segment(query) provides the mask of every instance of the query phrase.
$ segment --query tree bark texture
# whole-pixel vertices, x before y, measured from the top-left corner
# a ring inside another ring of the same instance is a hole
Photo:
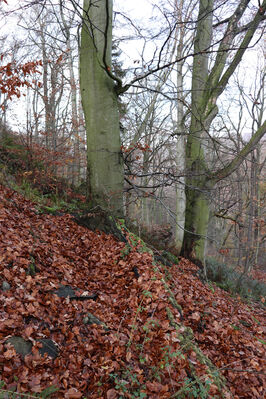
[[[80,56],[80,77],[81,95],[85,119],[87,138],[88,199],[91,206],[99,206],[112,212],[117,215],[123,215],[123,167],[120,140],[118,105],[117,96],[114,89],[114,82],[105,71],[111,67],[112,25],[112,0],[84,0],[83,9],[83,22],[81,35]]]
[[[205,147],[208,142],[209,133],[211,124],[218,112],[217,100],[224,90],[230,78],[238,66],[258,27],[264,16],[266,5],[266,0],[264,0],[254,19],[250,22],[245,34],[238,44],[238,49],[234,54],[228,67],[227,62],[231,48],[236,46],[235,40],[239,33],[238,24],[249,4],[250,0],[240,0],[234,12],[228,20],[224,36],[220,43],[213,66],[210,72],[208,71],[212,41],[213,26],[212,22],[213,0],[200,0],[198,21],[194,47],[195,56],[193,60],[192,81],[192,100],[190,129],[186,149],[186,166],[187,170],[186,187],[186,213],[185,232],[181,254],[204,266],[205,261],[205,244],[207,236],[209,213],[209,202],[211,198],[212,189],[218,181],[225,178],[235,171],[264,135],[266,130],[266,123],[264,122],[235,158],[224,167],[216,172],[209,172],[205,154]]]

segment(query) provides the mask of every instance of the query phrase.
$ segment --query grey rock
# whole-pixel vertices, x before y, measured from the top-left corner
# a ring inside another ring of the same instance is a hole
[[[54,342],[50,339],[41,339],[37,341],[42,343],[42,347],[38,349],[40,350],[39,351],[42,356],[46,353],[51,357],[54,359],[58,356],[58,349]]]
[[[8,338],[6,342],[12,344],[17,353],[22,355],[24,357],[32,352],[32,345],[31,341],[30,341],[18,336],[14,336],[9,338]],[[58,355],[58,349],[54,342],[50,339],[40,339],[37,341],[42,343],[42,347],[40,348],[39,349],[39,353],[43,356],[46,352],[51,358],[55,359]]]
[[[107,234],[111,234],[115,236],[119,241],[127,243],[127,239],[124,235],[121,229],[118,228],[116,220],[112,215],[99,208],[98,210],[88,210],[83,216],[77,215],[73,215],[76,223],[89,229],[93,231],[97,231],[98,230],[103,232]]]
[[[60,297],[66,298],[69,297],[71,298],[76,296],[76,294],[74,290],[73,290],[71,286],[66,286],[62,285],[58,290],[52,292],[58,295]]]
[[[109,330],[105,323],[89,312],[88,312],[86,316],[84,317],[83,322],[86,325],[90,325],[94,324],[103,326],[103,328],[107,331]]]
[[[5,291],[10,290],[11,286],[7,281],[3,281],[2,284],[2,290]]]
[[[17,336],[13,336],[13,337],[8,338],[6,342],[12,344],[17,353],[22,355],[23,357],[31,353],[32,345],[33,344],[29,341],[27,341],[21,337]]]

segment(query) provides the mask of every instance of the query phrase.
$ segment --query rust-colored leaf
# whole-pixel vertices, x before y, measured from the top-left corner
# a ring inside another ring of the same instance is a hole
[[[116,399],[118,396],[115,390],[116,389],[109,389],[107,392],[107,399]]]
[[[80,392],[75,388],[70,388],[65,394],[65,398],[68,399],[78,399],[82,397],[82,393]]]

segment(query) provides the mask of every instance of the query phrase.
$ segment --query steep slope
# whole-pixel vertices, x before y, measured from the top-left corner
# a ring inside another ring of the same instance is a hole
[[[59,398],[188,398],[230,397],[235,398],[262,398],[265,381],[263,362],[265,339],[263,335],[263,310],[257,306],[248,306],[216,287],[204,284],[197,278],[197,267],[185,259],[169,268],[155,262],[151,253],[143,252],[140,242],[133,244],[129,237],[128,245],[118,241],[112,236],[98,232],[94,232],[76,224],[71,215],[56,216],[38,213],[34,205],[12,190],[0,186],[0,380],[5,381],[5,389],[15,388],[17,392],[40,392],[47,387],[53,385],[59,389],[52,397]],[[21,337],[30,349],[24,354],[19,354],[11,337]],[[226,387],[223,377],[228,381]]]

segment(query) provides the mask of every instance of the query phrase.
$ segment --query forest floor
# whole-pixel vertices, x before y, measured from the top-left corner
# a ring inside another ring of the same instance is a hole
[[[49,386],[55,386],[58,390],[51,398],[105,398],[109,399],[130,398],[215,398],[223,397],[217,386],[218,372],[225,378],[226,384],[221,390],[225,398],[263,398],[265,393],[265,322],[263,306],[257,303],[246,303],[210,283],[204,283],[198,278],[197,267],[186,259],[180,259],[179,263],[168,267],[154,261],[152,253],[146,252],[141,243],[119,242],[115,237],[99,232],[94,232],[76,224],[71,214],[52,215],[39,212],[35,204],[8,188],[0,185],[0,378],[5,384],[3,389],[18,392],[40,393]],[[30,353],[23,355],[18,353],[12,343],[6,341],[12,337],[20,337],[30,344]],[[41,353],[42,339],[50,339],[54,344],[54,354]],[[69,291],[67,297],[59,294],[64,285]]]

